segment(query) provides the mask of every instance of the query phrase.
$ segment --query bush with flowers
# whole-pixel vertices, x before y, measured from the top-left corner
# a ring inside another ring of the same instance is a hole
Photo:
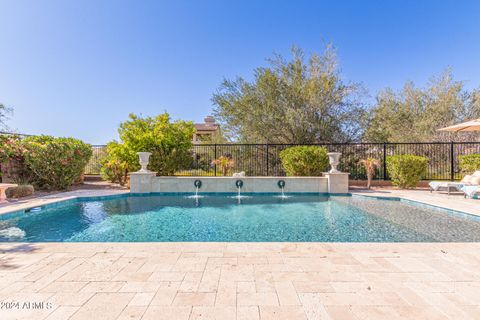
[[[30,183],[41,189],[50,190],[62,190],[72,185],[79,180],[83,173],[85,167],[92,154],[91,146],[77,139],[71,138],[57,138],[50,136],[34,136],[22,139],[12,136],[8,137],[2,137],[0,143],[0,161],[2,164],[2,173],[8,175],[11,180],[18,183]]]
[[[25,165],[25,150],[19,136],[10,135],[6,136],[0,135],[0,175],[4,182],[14,182],[20,184],[29,183],[32,179],[31,173]]]

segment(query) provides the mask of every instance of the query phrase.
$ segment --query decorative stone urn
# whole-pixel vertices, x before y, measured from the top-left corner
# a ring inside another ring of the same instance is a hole
[[[147,169],[147,167],[149,163],[149,158],[151,154],[150,152],[137,152],[137,154],[139,157],[139,162],[141,166],[141,169],[137,172],[142,173],[147,173],[151,172]]]
[[[340,173],[339,169],[338,171],[337,168],[338,163],[339,165],[339,160],[342,153],[336,152],[331,152],[327,154],[329,158],[329,162],[331,167],[331,171],[330,169],[329,173]]]

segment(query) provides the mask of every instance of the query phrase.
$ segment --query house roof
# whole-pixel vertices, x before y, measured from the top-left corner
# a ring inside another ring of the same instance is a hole
[[[194,124],[196,130],[199,131],[215,131],[219,129],[219,125],[217,124],[212,124],[200,123],[196,123],[198,124]]]
[[[196,130],[199,131],[213,132],[218,130],[220,126],[219,125],[215,123],[215,119],[211,116],[208,116],[204,118],[204,123],[198,123],[194,124]]]

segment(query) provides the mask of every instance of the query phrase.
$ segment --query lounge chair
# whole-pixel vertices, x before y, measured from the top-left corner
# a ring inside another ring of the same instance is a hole
[[[434,181],[433,181],[429,183],[430,191],[430,192],[437,191],[447,190],[447,191],[449,195],[453,188],[453,190],[460,191],[465,185],[464,183],[458,182],[435,181]]]
[[[478,186],[480,183],[480,171],[476,171],[471,175],[466,175],[460,182],[442,181],[431,181],[429,184],[430,188],[430,192],[443,190],[446,189],[449,195],[452,190],[456,190],[462,192],[464,187],[469,186]]]
[[[461,188],[461,190],[464,194],[464,197],[467,198],[471,198],[471,199],[475,198],[475,196],[478,192],[480,195],[480,186],[476,185],[469,185]]]

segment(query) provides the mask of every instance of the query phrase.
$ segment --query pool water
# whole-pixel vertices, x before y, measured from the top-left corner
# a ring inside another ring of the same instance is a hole
[[[253,196],[239,200],[226,195],[211,195],[197,200],[181,195],[159,195],[154,196],[128,196],[98,201],[81,201],[13,216],[4,216],[0,222],[0,241],[11,242],[47,242],[51,241],[72,242],[176,242],[188,241],[267,242],[275,241],[312,242],[405,242],[480,241],[480,221],[466,216],[451,214],[445,211],[403,203],[399,201],[344,196],[332,197],[316,195],[293,195],[285,200],[271,195]]]

